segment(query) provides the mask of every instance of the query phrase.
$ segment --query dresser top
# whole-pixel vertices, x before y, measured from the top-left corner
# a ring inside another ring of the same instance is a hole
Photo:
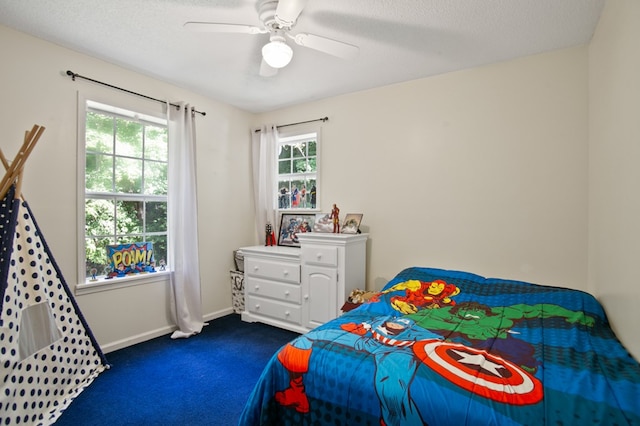
[[[312,232],[310,233],[298,233],[297,236],[298,240],[302,243],[309,242],[307,243],[345,245],[356,243],[361,243],[366,241],[368,237],[368,233],[355,234],[335,233],[330,233]]]
[[[255,255],[262,256],[274,256],[279,258],[283,258],[300,259],[300,248],[296,247],[282,246],[251,246],[249,247],[243,247],[239,249],[243,254]]]

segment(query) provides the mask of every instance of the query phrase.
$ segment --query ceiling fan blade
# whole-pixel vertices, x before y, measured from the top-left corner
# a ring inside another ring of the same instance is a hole
[[[264,59],[263,58],[260,67],[259,75],[262,77],[271,77],[277,75],[278,71],[279,70],[268,65]]]
[[[306,5],[308,0],[279,0],[277,8],[275,14],[275,19],[277,23],[284,27],[290,28],[294,26],[299,16]]]
[[[256,34],[268,33],[268,30],[254,26],[239,24],[216,23],[212,22],[186,22],[183,26],[187,29],[195,31],[222,33],[233,33]]]
[[[359,51],[358,47],[350,44],[319,36],[305,33],[301,33],[294,35],[289,35],[289,37],[293,39],[296,44],[316,50],[338,57],[345,59],[353,59],[358,55]]]

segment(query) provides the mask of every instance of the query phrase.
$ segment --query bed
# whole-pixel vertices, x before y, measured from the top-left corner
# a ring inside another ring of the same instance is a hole
[[[502,279],[489,279],[467,272],[415,267],[403,270],[367,302],[285,345],[274,355],[262,374],[242,412],[239,425],[486,425],[640,425],[640,366],[617,339],[610,327],[603,309],[593,296],[580,291]]]

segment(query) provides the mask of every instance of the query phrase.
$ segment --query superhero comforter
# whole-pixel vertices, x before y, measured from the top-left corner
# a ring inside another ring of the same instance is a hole
[[[602,307],[591,295],[580,291],[499,279],[487,279],[470,273],[426,268],[410,268],[401,272],[367,303],[295,339],[276,353],[264,371],[245,407],[240,420],[241,425],[468,425],[640,425],[640,366],[619,342],[610,327]]]

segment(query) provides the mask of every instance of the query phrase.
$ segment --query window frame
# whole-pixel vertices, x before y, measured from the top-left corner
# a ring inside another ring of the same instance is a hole
[[[321,126],[317,125],[307,125],[303,126],[297,126],[293,129],[279,130],[277,144],[274,155],[275,155],[274,164],[275,169],[274,188],[274,194],[278,194],[280,190],[279,157],[279,149],[281,145],[290,142],[294,142],[297,138],[301,141],[308,138],[304,136],[315,134],[316,148],[315,159],[316,157],[316,168],[315,175],[316,189],[321,188],[321,176],[322,162],[321,158],[322,148],[322,137]],[[321,212],[321,192],[316,192],[316,204],[315,208],[310,207],[302,208],[280,208],[278,201],[278,196],[274,197],[274,208],[278,214],[278,217],[281,213],[300,212]],[[281,139],[288,139],[289,141],[281,141]],[[306,189],[310,192],[310,187]]]
[[[171,272],[169,267],[150,274],[128,276],[110,280],[100,279],[96,281],[91,281],[86,268],[85,226],[86,178],[86,122],[87,112],[93,109],[106,112],[124,118],[169,127],[166,115],[162,109],[154,110],[134,103],[111,99],[104,99],[99,96],[86,95],[79,92],[78,97],[77,121],[78,125],[77,132],[77,224],[77,283],[75,289],[76,295],[91,293],[159,281],[164,281]],[[125,195],[122,199],[138,199],[145,197],[149,202],[163,198],[163,201],[168,202],[168,196],[134,194],[130,196]],[[109,198],[110,194],[106,193],[102,195],[96,195],[95,200],[104,197]],[[170,242],[169,230],[167,228],[167,249]],[[171,158],[167,158],[168,163]]]

